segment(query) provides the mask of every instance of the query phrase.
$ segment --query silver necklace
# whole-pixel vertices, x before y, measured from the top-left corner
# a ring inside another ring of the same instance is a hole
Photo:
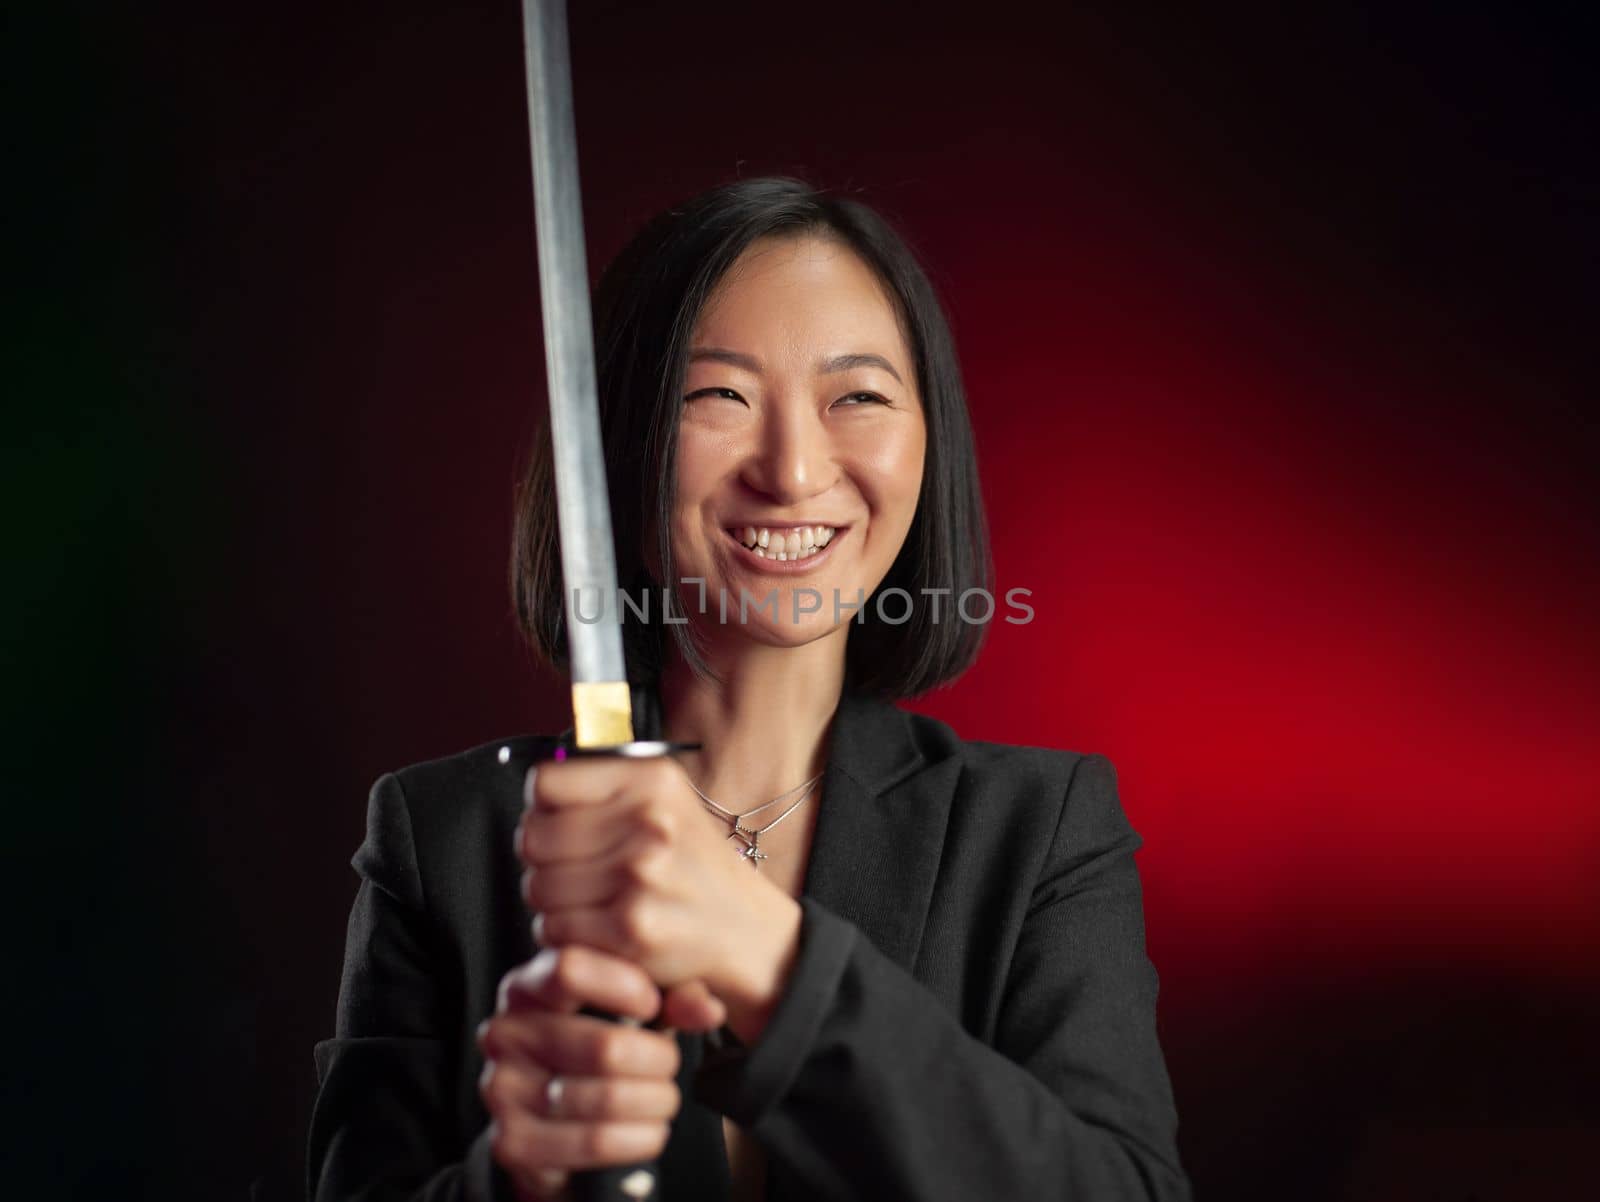
[[[705,794],[691,781],[691,786],[709,810],[731,824],[729,839],[739,838],[745,846],[739,854],[748,860],[754,868],[759,868],[759,861],[770,858],[759,850],[759,838],[780,823],[806,801],[823,774],[818,775],[789,790],[768,802],[741,813],[736,813],[726,809]],[[745,827],[743,820],[785,801],[797,793],[802,794],[773,821],[760,828]]]

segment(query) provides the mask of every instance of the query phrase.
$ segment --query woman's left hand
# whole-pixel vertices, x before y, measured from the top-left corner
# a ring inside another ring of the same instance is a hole
[[[672,759],[577,759],[543,763],[529,771],[516,847],[525,866],[523,894],[535,918],[535,939],[543,946],[586,945],[636,962],[663,990],[699,980],[728,1007],[728,1024],[745,1044],[754,1044],[781,995],[798,947],[802,911],[797,901],[741,860],[709,819],[680,764]]]

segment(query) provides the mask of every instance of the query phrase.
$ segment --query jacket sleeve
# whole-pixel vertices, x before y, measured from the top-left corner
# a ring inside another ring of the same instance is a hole
[[[324,1202],[511,1202],[509,1184],[490,1155],[487,1126],[467,1140],[452,1109],[459,1054],[450,1037],[459,1003],[446,993],[438,940],[427,917],[405,796],[397,778],[389,773],[376,783],[370,795],[366,838],[352,861],[361,879],[349,923],[334,1037],[315,1046],[319,1088],[310,1127],[308,1154],[308,1197]]]
[[[1188,1202],[1191,1190],[1176,1148],[1177,1115],[1156,1028],[1157,974],[1146,953],[1141,886],[1133,855],[1142,842],[1119,806],[1114,766],[1101,754],[1077,760],[1008,973],[993,1047],[969,1034],[943,1004],[847,921],[806,897],[800,950],[787,989],[764,1033],[752,1049],[711,1041],[696,1083],[696,1096],[744,1126],[819,1199],[896,1199],[1047,1198],[1067,1202]]]

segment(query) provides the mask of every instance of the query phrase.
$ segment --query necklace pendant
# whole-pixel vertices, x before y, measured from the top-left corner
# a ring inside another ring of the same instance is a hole
[[[760,852],[758,846],[759,832],[745,829],[736,821],[728,837],[730,840],[736,837],[742,841],[744,846],[735,853],[750,863],[753,868],[759,868],[759,861],[770,858],[764,853]]]

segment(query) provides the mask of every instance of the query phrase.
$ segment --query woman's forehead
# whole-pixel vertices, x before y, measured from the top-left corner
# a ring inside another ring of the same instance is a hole
[[[897,356],[904,365],[905,347],[894,299],[879,277],[853,249],[834,239],[788,237],[760,239],[742,254],[711,294],[696,323],[694,345],[761,342],[769,352],[780,352],[786,345],[812,352],[822,343],[834,350],[868,351]],[[844,347],[843,342],[879,344]]]

